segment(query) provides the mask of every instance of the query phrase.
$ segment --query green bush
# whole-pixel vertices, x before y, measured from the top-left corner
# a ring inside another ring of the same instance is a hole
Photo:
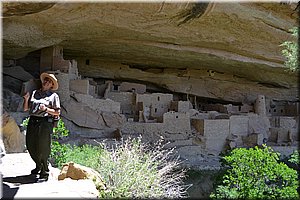
[[[56,125],[53,129],[52,139],[61,139],[68,136],[69,132],[68,128],[67,130],[64,123],[62,120],[63,119],[59,119],[57,123],[57,127]]]
[[[96,169],[99,167],[99,157],[100,157],[103,150],[102,148],[98,146],[94,146],[86,144],[81,146],[72,145],[68,144],[61,144],[57,142],[52,145],[52,149],[50,159],[52,159],[52,162],[55,167],[61,168],[63,164],[71,161],[91,168]]]
[[[62,144],[57,141],[52,141],[51,144],[51,150],[49,158],[49,160],[52,166],[61,169],[62,165],[67,162],[67,155],[68,153],[71,149],[71,145],[67,144]]]
[[[30,117],[26,117],[22,122],[20,125],[21,127],[26,128],[28,126],[29,118]]]
[[[298,164],[300,164],[299,155],[299,150],[295,150],[290,156],[289,160],[288,161],[292,163],[300,165]]]
[[[296,27],[293,28],[289,30],[292,34],[292,36],[296,38],[296,40],[294,41],[286,41],[279,45],[285,48],[281,51],[283,55],[286,59],[285,63],[284,63],[287,68],[292,72],[298,71],[299,70],[298,61],[298,45],[297,41],[298,37],[298,33],[299,29]]]
[[[275,199],[279,198],[286,199],[294,199],[299,198],[299,194],[297,192],[298,182],[297,171],[288,167],[284,162],[279,162],[279,153],[274,152],[271,148],[264,145],[262,148],[255,147],[250,149],[242,148],[233,149],[228,156],[224,156],[223,164],[228,167],[225,172],[222,178],[222,182],[218,184],[214,191],[210,196],[211,198],[218,199]]]
[[[97,169],[104,178],[108,190],[104,192],[100,192],[100,197],[103,198],[169,198],[180,198],[186,196],[187,187],[183,185],[183,179],[185,176],[185,171],[179,168],[179,164],[178,160],[171,156],[173,149],[169,150],[163,150],[163,146],[160,141],[155,144],[154,147],[141,142],[141,138],[133,139],[128,138],[125,142],[122,139],[121,143],[117,144],[115,148],[111,149],[108,148],[102,143],[104,150],[100,157],[100,163],[98,169]]]

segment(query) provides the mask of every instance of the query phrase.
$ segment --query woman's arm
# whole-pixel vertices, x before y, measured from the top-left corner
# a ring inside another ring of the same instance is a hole
[[[29,105],[28,104],[30,103],[28,103],[30,95],[28,91],[23,97],[24,99],[23,105],[23,109],[25,112],[29,110]]]
[[[39,109],[46,112],[51,115],[55,116],[59,116],[60,114],[60,109],[55,109],[46,107],[44,104],[40,104],[40,105]]]
[[[51,115],[58,116],[60,115],[60,109],[58,110],[53,109],[46,107],[45,111]]]

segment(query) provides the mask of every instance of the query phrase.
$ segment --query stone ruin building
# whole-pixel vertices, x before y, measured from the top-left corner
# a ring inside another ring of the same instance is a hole
[[[134,137],[141,135],[144,141],[153,142],[163,138],[166,143],[166,147],[174,147],[187,166],[199,168],[219,168],[218,157],[223,151],[238,147],[248,147],[266,144],[281,152],[290,152],[296,148],[299,141],[298,128],[299,120],[299,103],[277,102],[262,95],[257,96],[256,101],[251,104],[213,103],[201,100],[201,98],[177,94],[159,92],[149,92],[146,84],[117,80],[110,80],[98,78],[81,77],[78,71],[76,60],[64,60],[62,47],[52,46],[41,50],[38,55],[32,54],[30,58],[25,58],[16,62],[9,60],[3,62],[4,86],[11,84],[18,85],[21,89],[14,91],[21,95],[26,91],[31,91],[39,85],[39,81],[17,65],[27,66],[30,59],[37,58],[35,63],[29,63],[33,69],[43,72],[47,71],[55,74],[60,86],[57,92],[59,94],[62,106],[62,117],[70,133],[68,143],[82,144],[87,143],[95,144],[95,141],[108,141],[112,142],[120,140],[121,138]],[[4,102],[9,113],[15,120],[20,125],[27,113],[22,112],[22,97],[18,97],[16,101]],[[18,79],[18,84],[12,82],[9,76]],[[5,90],[4,99],[12,94]]]

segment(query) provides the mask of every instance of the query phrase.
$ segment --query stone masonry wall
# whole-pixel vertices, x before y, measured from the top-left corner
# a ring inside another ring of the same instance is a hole
[[[164,130],[169,133],[184,133],[188,134],[191,132],[190,119],[189,113],[170,112],[168,112],[163,114],[163,118]]]
[[[107,98],[112,100],[116,102],[120,102],[120,107],[122,115],[123,114],[133,114],[135,109],[134,102],[135,98],[135,94],[134,94],[130,92],[111,92],[107,94]]]
[[[89,80],[85,79],[77,79],[75,80],[70,80],[70,90],[71,90],[77,93],[85,94],[89,94]]]
[[[135,83],[125,82],[123,82],[121,83],[119,88],[120,92],[127,92],[131,91],[130,92],[134,89],[136,93],[142,94],[146,92],[146,85]]]

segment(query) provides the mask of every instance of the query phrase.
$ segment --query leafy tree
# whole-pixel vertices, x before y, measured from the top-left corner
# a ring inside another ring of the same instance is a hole
[[[224,156],[223,164],[228,167],[222,178],[222,182],[218,185],[215,190],[210,196],[211,198],[218,199],[282,199],[294,199],[299,198],[299,194],[297,193],[298,181],[297,171],[289,167],[282,162],[279,162],[279,153],[274,152],[271,148],[264,145],[262,148],[256,147],[247,149],[245,148],[237,148],[230,152],[229,156]]]
[[[299,28],[297,27],[295,27],[289,30],[292,34],[292,36],[296,38],[296,40],[292,41],[286,41],[279,45],[285,48],[281,51],[283,55],[286,59],[285,63],[284,63],[287,68],[292,72],[298,71],[299,70],[298,59],[298,43],[297,43]]]

